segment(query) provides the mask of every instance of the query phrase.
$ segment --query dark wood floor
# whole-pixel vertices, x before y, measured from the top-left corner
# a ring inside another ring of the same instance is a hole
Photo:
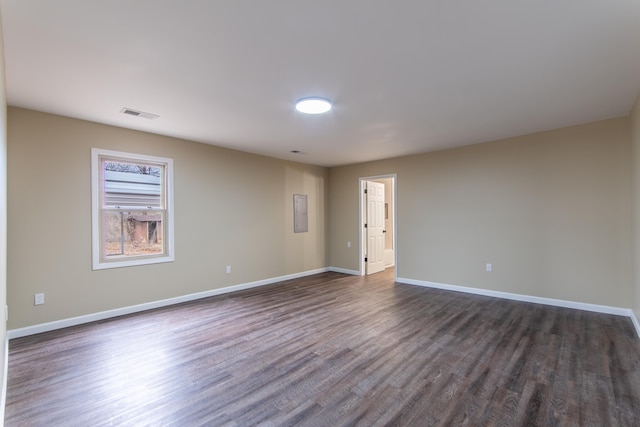
[[[429,425],[512,426],[529,425],[640,426],[640,342],[627,318],[449,292],[393,283],[391,270],[366,278],[327,273],[288,282],[10,341],[6,426],[93,426],[120,425],[185,426],[308,425],[312,426],[377,425],[425,426]]]

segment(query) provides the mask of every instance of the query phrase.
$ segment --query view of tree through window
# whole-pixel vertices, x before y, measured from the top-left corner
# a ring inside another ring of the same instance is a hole
[[[105,171],[109,171],[131,173],[145,175],[150,175],[158,177],[162,176],[161,175],[161,171],[159,167],[156,167],[145,165],[126,163],[122,163],[110,161],[104,161],[104,167]]]

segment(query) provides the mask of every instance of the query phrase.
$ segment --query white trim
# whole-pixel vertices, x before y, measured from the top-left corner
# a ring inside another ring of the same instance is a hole
[[[636,332],[639,339],[640,337],[640,323],[635,315],[635,313],[632,309],[631,312],[630,316],[636,330]]]
[[[252,288],[276,283],[287,280],[295,279],[329,271],[328,267],[319,269],[312,270],[241,284],[211,290],[147,303],[94,313],[60,320],[17,329],[9,330],[7,333],[9,339],[13,339],[72,326],[78,325],[110,318],[144,311],[209,297]]]
[[[3,382],[1,386],[2,391],[0,397],[0,427],[4,426],[5,411],[7,390],[8,374],[8,370],[9,340],[8,335],[4,341],[4,366],[2,367],[3,371]]]
[[[92,213],[92,269],[97,270],[170,262],[175,261],[174,250],[174,212],[173,159],[169,158],[92,148],[91,153],[91,177],[92,183],[91,187]],[[166,199],[164,208],[165,214],[163,227],[167,230],[162,235],[166,242],[164,256],[142,257],[133,257],[117,261],[104,261],[100,255],[101,245],[100,214],[101,210],[100,199],[100,160],[101,156],[116,158],[125,161],[138,161],[158,164],[165,166],[164,179],[164,190]]]
[[[397,278],[395,282],[445,290],[467,293],[511,300],[541,304],[601,313],[630,317],[634,314],[631,309],[577,302],[518,294],[475,288],[453,285],[442,284],[438,283],[405,278]]]
[[[346,269],[335,267],[329,267],[328,271],[335,272],[351,275],[355,275],[358,276],[362,275],[360,271],[354,270]]]
[[[359,217],[358,222],[358,231],[359,235],[358,240],[358,257],[359,275],[366,275],[366,266],[364,260],[365,240],[365,236],[363,231],[365,202],[364,187],[366,179],[360,176],[359,180],[358,189],[359,193],[358,200],[359,205],[358,214]]]

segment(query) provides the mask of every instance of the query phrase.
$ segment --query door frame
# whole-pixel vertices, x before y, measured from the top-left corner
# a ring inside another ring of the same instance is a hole
[[[397,210],[397,173],[362,177],[359,178],[359,259],[359,275],[362,276],[366,275],[366,268],[364,260],[364,248],[366,236],[364,232],[364,227],[365,209],[366,205],[364,193],[365,181],[375,181],[385,179],[392,179],[393,187],[392,207],[393,211],[393,237],[394,259],[394,280],[396,280],[398,276],[398,257],[397,234],[397,225],[398,221]]]

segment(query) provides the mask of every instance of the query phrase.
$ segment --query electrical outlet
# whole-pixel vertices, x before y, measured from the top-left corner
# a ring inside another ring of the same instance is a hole
[[[231,266],[229,265],[227,266],[226,267],[226,273],[229,274],[231,273]]]
[[[350,248],[351,247],[351,243],[349,240],[347,243],[347,248]]]
[[[39,293],[34,295],[34,305],[41,305],[45,303],[45,297],[44,293]]]
[[[492,264],[491,263],[487,263],[486,266],[486,271],[488,272],[492,272],[493,270]]]

